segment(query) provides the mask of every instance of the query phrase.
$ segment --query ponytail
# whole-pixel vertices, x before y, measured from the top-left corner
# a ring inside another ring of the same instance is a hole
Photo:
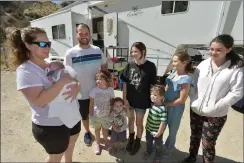
[[[244,59],[242,58],[232,49],[229,53],[226,54],[226,59],[231,61],[231,65],[228,67],[231,68],[233,66],[237,65],[238,69],[239,68],[244,66]]]
[[[177,56],[181,62],[182,62],[186,61],[187,63],[185,67],[185,71],[188,73],[192,73],[194,72],[193,63],[189,54],[188,53],[188,46],[184,45],[185,44],[182,44],[178,45],[175,51],[174,56]]]
[[[189,61],[186,66],[185,69],[186,72],[189,73],[193,73],[195,70],[193,66],[193,62],[191,61]]]
[[[11,28],[13,29],[9,29],[9,32],[7,36],[7,45],[8,53],[10,56],[10,61],[12,66],[18,66],[23,63],[29,59],[29,51],[26,47],[24,42],[23,41],[21,37],[21,30],[16,28]]]
[[[234,42],[234,38],[231,36],[227,34],[223,34],[216,36],[210,43],[211,46],[212,42],[217,42],[222,44],[225,48],[230,49],[228,48],[233,48]],[[236,66],[239,68],[244,66],[244,59],[242,58],[232,49],[229,53],[226,54],[226,60],[230,60],[231,62],[231,64],[229,68],[233,68],[231,67]]]
[[[26,47],[25,43],[29,44],[33,43],[31,42],[36,39],[36,35],[39,34],[46,34],[46,33],[43,29],[36,27],[27,27],[20,30],[21,29],[14,28],[10,27],[12,28],[7,28],[6,32],[7,34],[7,44],[8,55],[10,55],[10,66],[14,68],[18,67],[20,65],[30,59],[30,52],[28,48]]]

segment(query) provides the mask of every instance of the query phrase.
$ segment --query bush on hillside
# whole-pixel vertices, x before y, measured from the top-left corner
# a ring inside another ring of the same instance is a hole
[[[75,2],[76,1],[64,1],[60,3],[61,8],[62,7],[65,7]]]

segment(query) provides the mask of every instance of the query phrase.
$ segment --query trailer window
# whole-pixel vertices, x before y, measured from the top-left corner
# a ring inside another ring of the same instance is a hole
[[[61,24],[61,25],[52,26],[52,29],[53,39],[66,39],[65,26],[65,24]]]
[[[58,27],[56,26],[52,26],[52,31],[53,39],[58,39]]]
[[[174,13],[178,13],[187,11],[188,5],[188,1],[162,1],[161,14],[167,14]]]

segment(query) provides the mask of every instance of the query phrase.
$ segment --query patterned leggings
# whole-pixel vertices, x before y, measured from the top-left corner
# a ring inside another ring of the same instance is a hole
[[[227,119],[227,116],[221,117],[207,117],[201,116],[195,113],[191,110],[190,111],[190,122],[191,132],[190,143],[190,147],[189,151],[191,156],[196,156],[198,155],[198,151],[200,144],[201,138],[202,140],[203,154],[203,162],[206,163],[210,163],[214,162],[215,154],[215,149],[216,141]]]

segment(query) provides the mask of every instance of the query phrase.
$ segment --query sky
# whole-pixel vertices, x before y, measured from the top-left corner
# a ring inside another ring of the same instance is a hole
[[[52,2],[58,4],[62,2],[64,0],[52,0]]]

